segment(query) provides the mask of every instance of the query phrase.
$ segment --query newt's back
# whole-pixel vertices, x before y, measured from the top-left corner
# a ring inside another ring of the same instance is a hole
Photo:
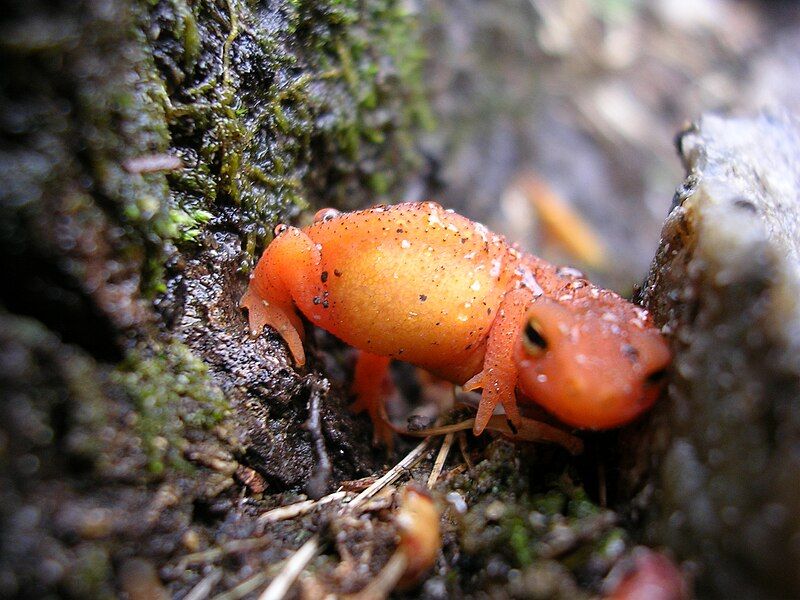
[[[483,227],[434,203],[414,203],[375,208],[321,219],[304,230],[321,251],[323,286],[327,288],[327,309],[318,323],[352,345],[372,353],[390,356],[419,365],[450,379],[461,382],[476,372],[481,364],[486,337],[498,306],[519,262],[519,254],[501,238]]]

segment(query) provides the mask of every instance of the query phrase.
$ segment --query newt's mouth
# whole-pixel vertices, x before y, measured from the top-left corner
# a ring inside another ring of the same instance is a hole
[[[666,378],[667,369],[659,368],[646,378],[634,377],[629,373],[614,373],[606,370],[601,378],[593,368],[584,379],[581,375],[561,376],[551,373],[544,377],[537,371],[520,374],[518,389],[527,401],[526,408],[529,412],[533,403],[563,423],[579,428],[596,430],[614,428],[628,423],[652,406],[659,396]]]

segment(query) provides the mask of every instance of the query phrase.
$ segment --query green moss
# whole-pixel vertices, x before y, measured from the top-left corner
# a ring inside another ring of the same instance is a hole
[[[485,451],[486,458],[467,473],[451,478],[446,487],[465,495],[469,509],[455,527],[454,536],[457,540],[462,590],[496,590],[496,573],[518,569],[522,575],[515,585],[516,597],[540,597],[540,573],[549,572],[551,581],[544,587],[569,591],[566,597],[574,597],[580,586],[597,592],[606,570],[628,547],[623,530],[613,526],[611,519],[601,518],[601,509],[591,500],[566,463],[559,464],[556,456],[531,448],[525,450],[502,441],[494,441]],[[456,593],[460,585],[451,581],[448,588]]]
[[[545,515],[550,516],[562,513],[567,502],[567,498],[562,491],[555,489],[534,497],[532,504],[535,509]]]
[[[628,542],[628,537],[624,530],[619,528],[615,528],[602,537],[595,547],[597,551],[603,558],[612,559],[621,553],[621,549],[625,548]]]
[[[182,2],[177,4],[182,15],[183,30],[184,60],[183,66],[186,70],[190,71],[194,65],[200,53],[201,45],[201,40],[195,16],[189,6]]]
[[[46,60],[38,43],[21,40],[15,51],[26,58],[16,66],[12,78],[32,100],[25,107],[26,136],[35,141],[36,152],[20,154],[17,191],[27,202],[14,203],[13,214],[3,218],[9,247],[19,246],[19,232],[31,218],[47,233],[65,198],[85,195],[86,203],[67,213],[76,230],[92,229],[107,249],[109,278],[118,285],[120,263],[125,269],[132,301],[164,290],[164,265],[175,244],[186,252],[210,223],[220,223],[244,237],[245,247],[258,253],[278,221],[290,220],[311,204],[350,208],[388,200],[420,161],[414,145],[415,132],[431,125],[421,77],[423,54],[415,18],[400,0],[278,0],[267,5],[239,0],[141,0],[137,2],[111,2],[105,11],[85,12],[83,3],[68,4],[46,17],[64,25],[65,36],[46,41]],[[168,172],[135,172],[126,167],[133,160],[166,153],[179,156],[184,167]],[[58,266],[81,287],[90,270],[93,280],[83,288],[97,290],[96,265],[82,256]],[[32,235],[32,243],[41,245],[43,257],[57,251],[47,236]]]
[[[515,561],[520,567],[528,567],[534,560],[532,530],[522,517],[518,515],[514,515],[507,518],[503,524],[511,549],[513,550]]]
[[[600,509],[591,501],[583,488],[577,487],[572,490],[571,496],[567,505],[567,514],[578,519],[582,519],[588,517],[593,516],[599,513]]]
[[[268,18],[264,18],[263,7],[244,2],[201,0],[188,7],[182,0],[150,6],[151,15],[159,18],[160,36],[151,45],[159,64],[182,65],[186,72],[178,75],[162,69],[162,88],[174,88],[160,99],[176,151],[193,159],[181,170],[170,174],[172,227],[164,236],[183,244],[195,241],[207,220],[196,219],[199,210],[215,216],[223,205],[237,206],[237,212],[228,214],[245,236],[245,247],[256,250],[265,244],[276,222],[288,220],[309,205],[309,197],[320,203],[349,207],[384,199],[417,162],[411,131],[431,124],[421,78],[422,58],[415,20],[397,0],[286,0],[271,4]]]
[[[210,381],[206,365],[191,353],[189,349],[179,342],[161,345],[156,343],[135,348],[116,369],[111,379],[122,385],[132,400],[136,411],[135,428],[148,458],[148,467],[151,473],[158,475],[167,467],[187,468],[188,464],[183,458],[182,454],[186,444],[185,437],[188,429],[209,429],[218,424],[225,418],[229,410],[228,404],[222,392]]]
[[[113,579],[113,570],[107,549],[103,548],[100,544],[85,543],[77,547],[74,551],[74,560],[64,578],[62,585],[70,597],[78,597],[104,599],[111,599],[116,597],[113,589],[110,584]]]

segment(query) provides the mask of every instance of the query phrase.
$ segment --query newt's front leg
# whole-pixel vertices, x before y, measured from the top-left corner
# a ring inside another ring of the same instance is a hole
[[[527,311],[533,299],[533,293],[524,287],[507,292],[499,307],[488,337],[485,357],[482,371],[465,383],[463,387],[467,390],[482,388],[482,394],[473,430],[478,436],[488,424],[498,403],[503,405],[507,419],[517,427],[521,421],[516,399],[515,391],[518,374],[518,367],[512,359],[514,348],[522,329]]]
[[[287,344],[297,365],[301,366],[306,362],[303,346],[303,325],[295,306],[302,306],[306,313],[310,299],[321,294],[320,285],[321,258],[320,251],[309,237],[298,228],[279,226],[276,237],[261,257],[252,275],[248,289],[239,304],[248,310],[250,328],[254,335],[259,333],[265,324],[273,327]]]

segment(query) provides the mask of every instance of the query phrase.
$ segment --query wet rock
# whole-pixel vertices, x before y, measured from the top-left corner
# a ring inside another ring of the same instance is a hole
[[[698,563],[698,591],[704,596],[733,597],[797,596],[800,592],[800,573],[785,567],[800,562],[800,501],[797,491],[800,480],[800,269],[797,264],[800,251],[800,122],[792,116],[761,116],[752,119],[706,116],[681,136],[678,145],[688,173],[662,232],[662,241],[643,296],[656,319],[670,334],[675,355],[667,399],[658,405],[643,429],[628,435],[640,452],[630,455],[622,489],[638,491],[633,510],[641,517],[647,541],[670,546],[681,557]]]
[[[65,344],[37,321],[0,312],[0,597],[114,597],[113,568],[134,549],[160,565],[183,544],[188,525],[199,518],[202,506],[224,496],[233,466],[225,449],[237,447],[234,442],[220,439],[221,430],[229,426],[215,404],[208,404],[202,390],[211,389],[205,369],[176,344],[155,356],[135,362],[137,369],[127,371],[97,362],[78,346]],[[203,535],[217,524],[198,522],[195,529]],[[238,513],[226,524],[235,529]],[[187,445],[184,458],[179,451]]]
[[[208,241],[207,248],[196,257],[187,261],[178,275],[171,278],[167,294],[160,301],[160,310],[170,314],[174,334],[196,352],[209,367],[211,375],[235,411],[243,435],[242,442],[246,450],[245,461],[265,478],[269,490],[273,492],[302,487],[318,476],[327,481],[320,484],[322,494],[332,480],[352,479],[372,472],[379,465],[370,461],[381,455],[370,451],[368,421],[347,411],[348,400],[339,388],[332,389],[319,373],[316,357],[312,353],[308,371],[298,372],[279,337],[272,332],[264,332],[255,338],[249,334],[245,314],[238,304],[246,284],[238,268],[245,259],[240,238],[234,234],[219,232]],[[322,425],[317,440],[307,424],[311,418],[313,394],[321,386],[325,389],[316,403]],[[320,474],[320,464],[335,455],[333,473]]]
[[[37,318],[68,342],[78,344],[99,357],[118,359],[127,333],[149,321],[148,306],[141,294],[154,286],[153,268],[160,258],[171,220],[165,200],[166,179],[164,173],[136,174],[122,168],[127,159],[167,150],[167,134],[158,122],[164,118],[159,105],[151,99],[160,89],[153,79],[136,75],[148,67],[146,51],[136,40],[135,15],[128,3],[115,0],[96,2],[72,2],[55,6],[42,2],[10,2],[3,12],[0,39],[0,61],[4,66],[0,103],[0,269],[13,285],[2,286],[0,301],[11,311]]]
[[[392,0],[352,3],[280,0],[272,4],[202,0],[195,2],[97,0],[62,3],[10,0],[0,14],[0,268],[5,281],[0,299],[0,597],[111,597],[116,593],[147,595],[161,585],[153,573],[145,574],[143,589],[128,585],[143,578],[130,553],[157,567],[169,594],[183,595],[202,575],[181,565],[160,569],[181,547],[205,549],[209,541],[251,536],[255,526],[233,477],[243,462],[259,470],[246,484],[270,493],[308,483],[320,494],[336,480],[365,474],[356,453],[372,455],[367,422],[349,415],[341,392],[324,397],[328,381],[313,372],[294,373],[276,337],[249,338],[239,304],[247,270],[277,222],[290,220],[313,198],[316,203],[361,205],[397,189],[418,158],[411,133],[426,112],[419,79],[422,54],[414,51],[416,17]],[[294,533],[276,537],[259,564],[277,563]],[[321,449],[330,454],[327,469],[319,469]],[[304,427],[314,409],[316,429]]]

